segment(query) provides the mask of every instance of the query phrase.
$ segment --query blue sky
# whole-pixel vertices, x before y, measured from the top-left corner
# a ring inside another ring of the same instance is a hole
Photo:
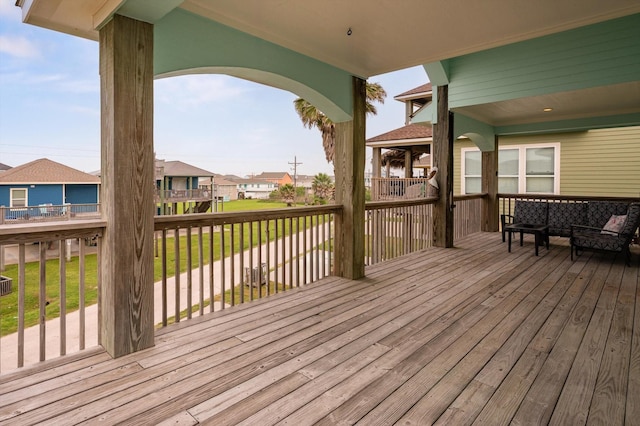
[[[100,102],[98,65],[98,43],[21,23],[21,12],[13,0],[0,0],[0,163],[16,166],[40,158],[47,158],[87,172],[100,169]],[[244,176],[265,171],[292,171],[289,163],[297,156],[299,174],[333,173],[332,166],[325,160],[319,131],[303,127],[293,107],[295,94],[223,75],[193,75],[156,80],[154,88],[154,146],[158,158],[182,161],[216,173]],[[367,137],[371,137],[404,125],[404,106],[392,97],[428,81],[422,66],[400,71],[370,78],[372,82],[379,82],[388,93],[385,105],[378,105],[378,115],[367,118]]]

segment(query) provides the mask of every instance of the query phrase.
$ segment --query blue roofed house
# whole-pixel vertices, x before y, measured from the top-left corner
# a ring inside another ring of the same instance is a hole
[[[79,213],[95,213],[99,211],[97,204],[100,198],[100,178],[56,162],[43,158],[6,170],[0,174],[0,206],[4,206],[4,212],[1,216],[2,220],[25,219],[36,217],[48,217],[64,215],[68,212],[72,214]]]

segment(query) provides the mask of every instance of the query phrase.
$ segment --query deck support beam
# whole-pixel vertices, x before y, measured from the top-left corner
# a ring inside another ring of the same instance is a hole
[[[99,297],[100,310],[99,327],[99,341],[111,356],[118,357],[150,347],[154,345],[153,298],[154,267],[153,260],[154,209],[153,204],[154,172],[153,129],[153,25],[121,16],[116,14],[100,31],[101,134],[102,213],[108,223],[101,243],[102,255],[100,267],[101,285]]]
[[[365,165],[365,81],[353,76],[353,120],[348,122],[336,123],[336,147],[334,163],[335,173],[336,203],[342,205],[343,209],[342,215],[336,218],[334,253],[334,274],[343,277],[351,279],[357,279],[364,276],[364,235],[365,201],[364,173]]]
[[[412,178],[413,176],[413,162],[412,149],[413,148],[409,147],[404,151],[405,157],[405,161],[404,159],[405,165],[405,178]]]
[[[482,192],[487,194],[487,198],[484,199],[482,211],[481,226],[482,231],[487,232],[495,232],[499,231],[499,204],[497,196],[498,192],[498,137],[497,134],[494,138],[494,147],[493,151],[482,151]]]
[[[433,215],[433,242],[435,247],[453,247],[454,234],[453,229],[453,208],[455,207],[453,197],[453,117],[448,108],[448,86],[437,86],[437,123],[433,125],[433,156],[434,166],[438,168],[439,200],[434,204]]]

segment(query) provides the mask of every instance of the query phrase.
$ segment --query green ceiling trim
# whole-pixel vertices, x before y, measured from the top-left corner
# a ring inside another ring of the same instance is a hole
[[[496,134],[501,135],[538,134],[583,131],[594,129],[636,126],[640,126],[640,113],[632,113],[620,115],[593,117],[577,119],[516,125],[508,126],[496,126],[495,130]]]
[[[449,71],[449,60],[440,61],[422,65],[428,76],[429,80],[434,86],[436,85],[441,86],[450,84]],[[435,95],[435,89],[434,92]]]
[[[154,74],[158,77],[165,77],[197,73],[223,73],[239,77],[292,92],[310,102],[335,122],[343,122],[352,120],[352,75],[345,71],[309,57],[180,9],[175,9],[154,25]]]
[[[458,113],[454,113],[453,123],[454,127],[454,140],[462,136],[469,138],[474,143],[478,146],[481,151],[493,151],[495,147],[495,130],[493,126]]]

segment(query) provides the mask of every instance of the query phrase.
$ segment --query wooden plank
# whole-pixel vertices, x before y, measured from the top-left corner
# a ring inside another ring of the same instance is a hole
[[[482,192],[488,195],[482,201],[481,230],[487,232],[497,232],[500,226],[499,207],[497,194],[498,192],[498,137],[496,134],[493,145],[494,147],[493,151],[482,151]]]
[[[610,268],[610,263],[599,263],[597,268],[579,302],[572,313],[559,338],[548,357],[540,373],[531,387],[525,399],[516,413],[513,420],[517,425],[532,422],[543,424],[549,421],[565,380],[568,374],[585,332]]]
[[[610,327],[622,276],[623,267],[617,267],[613,265],[611,272],[606,278],[606,282],[577,353],[571,369],[566,380],[552,416],[550,422],[557,425],[570,424],[585,424],[592,399],[586,396],[593,393]]]
[[[153,25],[115,14],[99,31],[101,94],[102,103],[101,136],[102,179],[101,198],[107,225],[102,242],[100,302],[101,323],[100,342],[112,356],[122,356],[154,345],[153,295],[153,259],[154,205],[152,188],[154,184],[153,117]]]
[[[336,270],[333,274],[351,279],[357,279],[364,276],[364,229],[365,207],[364,169],[365,163],[365,117],[366,81],[353,76],[353,107],[352,122],[335,123],[335,138],[336,142],[334,159],[335,181],[335,195],[336,203],[342,205],[342,214],[335,216],[336,229],[335,234],[335,248]]]
[[[433,244],[437,247],[453,247],[454,238],[453,221],[454,214],[452,210],[454,202],[453,197],[453,121],[448,106],[448,86],[437,86],[437,122],[433,126],[433,165],[438,168],[437,181],[439,185],[439,198],[433,208]]]
[[[633,334],[635,299],[638,284],[637,275],[628,268],[624,267],[625,272],[621,285],[602,360],[589,412],[587,423],[593,425],[599,424],[620,425],[625,424],[625,410],[627,398],[638,400],[639,394],[628,394],[628,384],[631,346]],[[618,269],[623,269],[622,263],[618,263]]]
[[[636,272],[635,314],[632,328],[631,343],[631,349],[629,367],[629,379],[626,398],[626,403],[625,418],[626,424],[633,424],[633,422],[640,418],[640,402],[636,396],[640,394],[640,266]],[[625,271],[625,280],[627,273],[633,276],[633,270],[631,267],[629,271]]]

